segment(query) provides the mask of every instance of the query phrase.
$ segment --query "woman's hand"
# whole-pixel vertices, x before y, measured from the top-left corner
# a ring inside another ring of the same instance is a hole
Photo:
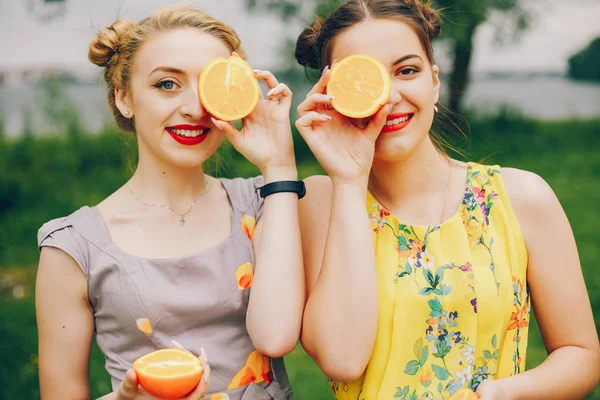
[[[263,174],[267,170],[281,167],[295,169],[295,162],[292,135],[289,115],[292,99],[292,93],[288,86],[278,82],[274,75],[268,71],[255,70],[256,78],[265,82],[268,88],[267,99],[261,98],[253,112],[242,120],[242,130],[239,131],[229,123],[212,118],[213,124],[223,131],[236,150],[260,169]]]
[[[339,113],[331,107],[332,97],[325,94],[327,85],[331,75],[331,70],[327,66],[321,78],[298,107],[299,118],[295,124],[304,139],[320,163],[334,183],[339,182],[345,183],[368,177],[374,157],[375,143],[384,125],[391,106],[385,105],[372,117],[360,120],[351,119]]]

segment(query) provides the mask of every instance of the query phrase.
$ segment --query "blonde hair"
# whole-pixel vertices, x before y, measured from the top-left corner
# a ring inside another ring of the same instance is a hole
[[[240,47],[240,39],[233,29],[203,12],[194,8],[182,6],[171,6],[159,10],[150,17],[136,23],[124,20],[118,20],[97,34],[96,38],[89,45],[88,59],[94,64],[104,68],[104,79],[108,86],[108,102],[119,128],[129,132],[135,132],[134,118],[125,118],[117,108],[115,102],[115,87],[127,89],[130,82],[132,66],[137,52],[148,38],[156,32],[163,32],[183,28],[196,28],[215,37],[220,40],[231,50],[245,57],[245,53]]]

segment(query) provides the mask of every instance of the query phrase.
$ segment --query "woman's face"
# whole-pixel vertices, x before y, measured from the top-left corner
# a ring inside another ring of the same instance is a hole
[[[434,105],[438,102],[440,84],[437,66],[431,65],[416,33],[405,23],[388,19],[368,19],[341,32],[335,39],[333,44],[331,58],[339,60],[353,54],[367,54],[379,60],[390,70],[392,88],[389,102],[392,104],[392,110],[376,144],[375,155],[376,159],[396,161],[408,158],[425,142],[430,143],[428,134],[432,124],[434,112]]]
[[[117,105],[125,116],[127,110],[134,119],[140,154],[140,158],[149,156],[153,159],[180,167],[187,168],[199,167],[216,151],[223,137],[223,133],[212,124],[210,116],[200,103],[198,92],[199,77],[204,67],[214,58],[230,56],[230,51],[226,44],[211,35],[192,28],[184,28],[153,34],[137,52],[131,72],[131,78],[128,90],[116,90]]]

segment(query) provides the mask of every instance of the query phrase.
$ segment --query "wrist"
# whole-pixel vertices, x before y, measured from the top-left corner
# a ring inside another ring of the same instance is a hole
[[[268,166],[261,169],[261,173],[263,177],[266,184],[273,182],[280,181],[294,181],[298,180],[298,174],[297,169],[295,164],[291,165],[279,166]]]
[[[331,177],[332,184],[334,189],[346,190],[350,189],[351,190],[361,190],[366,192],[368,185],[368,175],[363,175],[365,176],[360,176],[352,179]]]

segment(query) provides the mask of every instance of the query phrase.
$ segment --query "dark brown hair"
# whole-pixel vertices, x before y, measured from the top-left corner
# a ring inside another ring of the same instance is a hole
[[[431,6],[431,0],[347,0],[324,19],[317,17],[313,23],[300,34],[296,43],[295,56],[298,63],[307,68],[321,70],[331,63],[331,53],[336,37],[345,30],[359,23],[369,19],[385,19],[403,22],[412,28],[418,37],[430,64],[434,64],[432,41],[440,35],[442,22],[439,12]],[[454,120],[461,118],[441,105],[442,110],[434,120],[434,128],[429,132],[432,142],[442,153],[447,154],[453,152],[464,157],[464,152],[438,132],[443,131],[458,130],[462,136],[467,137]]]
[[[330,63],[331,53],[334,41],[338,34],[350,27],[367,19],[389,19],[403,22],[409,25],[417,35],[425,51],[430,63],[434,64],[432,41],[439,36],[442,22],[438,12],[430,6],[429,1],[411,0],[348,0],[341,5],[324,19],[317,17],[313,23],[301,33],[297,41],[295,52],[295,57],[300,64],[309,68],[320,70]]]
[[[235,51],[244,58],[244,53],[240,48],[240,41],[234,30],[228,26],[197,9],[181,6],[171,6],[159,10],[154,14],[138,23],[134,23],[122,20],[118,20],[110,26],[97,34],[96,38],[90,43],[88,57],[91,62],[105,69],[104,78],[108,86],[108,101],[118,126],[125,131],[134,132],[135,128],[133,119],[125,118],[116,107],[114,89],[117,87],[127,89],[130,81],[132,65],[138,50],[149,37],[156,32],[164,32],[175,29],[184,28],[195,28],[211,35],[222,41],[231,51]]]

